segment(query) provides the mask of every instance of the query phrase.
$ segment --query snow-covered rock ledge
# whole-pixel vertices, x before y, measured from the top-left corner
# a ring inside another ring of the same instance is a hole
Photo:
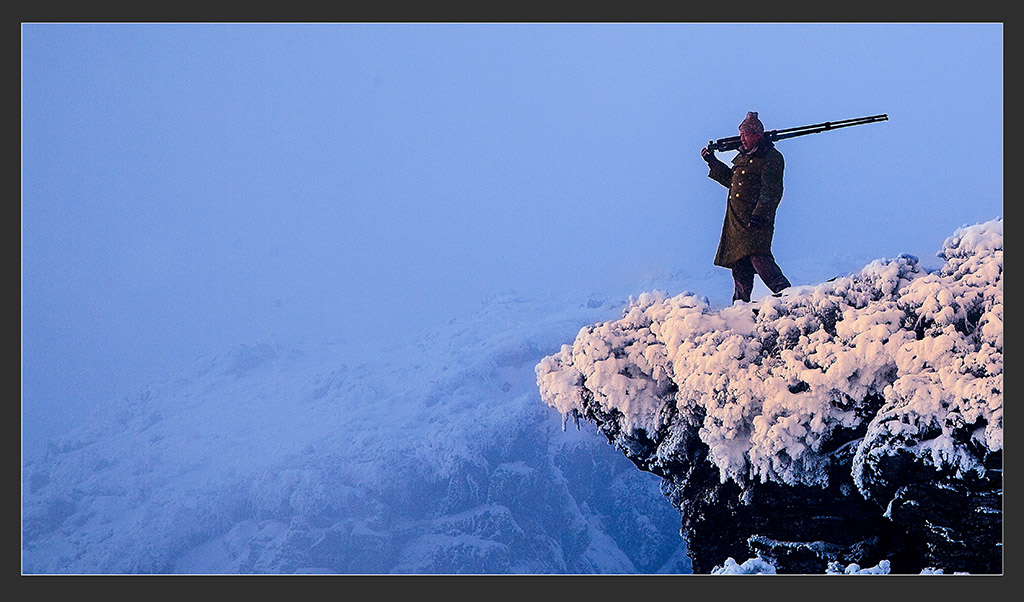
[[[781,572],[824,572],[836,563],[871,566],[885,560],[896,574],[932,570],[1001,573],[1003,349],[1002,219],[957,230],[941,247],[942,268],[926,272],[913,255],[874,261],[857,273],[817,285],[791,288],[782,296],[716,309],[696,294],[645,293],[630,301],[621,319],[584,327],[572,343],[536,366],[541,398],[568,418],[590,420],[638,467],[664,477],[664,493],[682,513],[683,531],[695,572],[710,572],[727,558],[765,557]]]

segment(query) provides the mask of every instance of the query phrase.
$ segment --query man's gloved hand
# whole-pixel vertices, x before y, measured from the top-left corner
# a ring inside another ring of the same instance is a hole
[[[760,228],[764,226],[768,223],[766,219],[760,216],[756,215],[752,215],[748,224],[748,228]]]
[[[705,147],[701,149],[701,157],[709,164],[717,160],[714,150]]]

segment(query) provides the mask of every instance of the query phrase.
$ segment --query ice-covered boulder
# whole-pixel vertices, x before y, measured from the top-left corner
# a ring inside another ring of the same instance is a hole
[[[946,263],[930,272],[912,255],[876,260],[857,272],[818,285],[790,288],[783,295],[715,310],[704,298],[686,291],[673,297],[659,290],[632,297],[621,318],[584,327],[574,341],[536,365],[541,398],[568,418],[590,420],[639,468],[663,476],[668,496],[683,514],[683,525],[694,572],[708,572],[727,558],[748,558],[752,552],[773,559],[781,572],[825,572],[830,562],[871,566],[887,559],[893,571],[919,573],[926,566],[981,574],[1001,571],[1001,535],[1003,348],[1002,219],[960,229],[945,241],[938,255]]]

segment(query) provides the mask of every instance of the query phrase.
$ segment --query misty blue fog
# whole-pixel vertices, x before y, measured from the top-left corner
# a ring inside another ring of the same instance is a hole
[[[709,179],[698,150],[712,139],[734,135],[747,110],[757,111],[768,130],[885,113],[889,121],[779,142],[786,160],[785,193],[777,218],[774,254],[794,285],[813,284],[860,268],[875,258],[911,253],[927,264],[954,229],[1002,216],[1002,25],[994,24],[23,24],[22,28],[22,418],[24,455],[33,457],[101,406],[208,353],[261,342],[364,342],[368,356],[480,306],[489,297],[504,293],[566,295],[617,288],[641,292],[662,274],[719,275],[712,290],[695,291],[724,306],[732,295],[725,271],[712,265],[724,214],[725,190]]]

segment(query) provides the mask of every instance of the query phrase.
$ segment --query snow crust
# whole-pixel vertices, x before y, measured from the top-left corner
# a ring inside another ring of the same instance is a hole
[[[614,413],[625,432],[651,434],[664,431],[676,411],[707,445],[722,479],[773,481],[789,484],[827,484],[825,444],[836,430],[868,427],[856,450],[854,480],[863,491],[872,463],[894,453],[911,453],[928,465],[962,472],[984,471],[974,451],[1003,449],[1003,223],[1000,219],[959,229],[944,242],[937,256],[945,262],[940,268],[926,272],[914,255],[873,261],[858,272],[822,284],[790,288],[782,294],[715,310],[705,298],[687,291],[672,297],[660,289],[631,297],[620,319],[583,326],[573,342],[536,364],[537,383],[544,401],[567,417],[585,413],[584,398],[590,395],[603,412]],[[657,454],[671,454],[671,445],[661,445]]]
[[[827,574],[853,574],[868,575],[877,574],[886,575],[890,573],[890,562],[887,560],[881,560],[877,566],[862,568],[858,563],[852,563],[844,567],[838,563],[830,563],[826,571]],[[929,574],[923,572],[920,574]]]
[[[749,559],[740,564],[733,558],[729,556],[724,563],[711,571],[712,575],[735,575],[758,574],[776,574],[776,570],[775,566],[766,560],[758,557]]]
[[[711,575],[772,575],[777,574],[776,567],[768,560],[758,557],[752,558],[740,563],[730,556],[723,563],[712,570]],[[858,563],[850,563],[844,567],[841,563],[835,562],[829,563],[824,574],[837,575],[890,575],[890,560],[881,560],[877,565],[863,568]],[[944,574],[943,569],[924,569],[920,574],[924,575],[939,574]],[[953,574],[967,574],[958,572]]]

